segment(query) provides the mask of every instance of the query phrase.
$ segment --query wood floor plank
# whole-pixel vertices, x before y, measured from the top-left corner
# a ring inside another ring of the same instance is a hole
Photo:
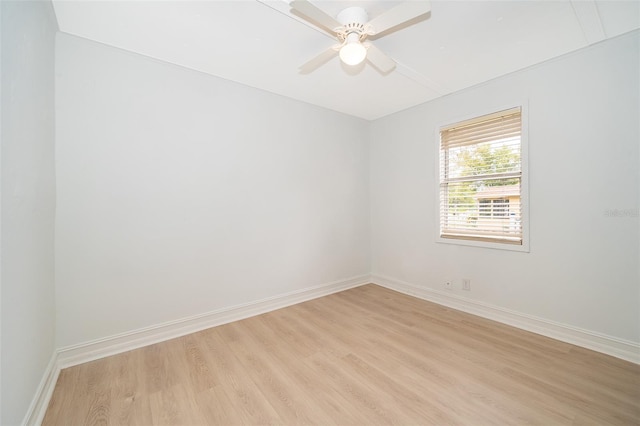
[[[60,375],[42,425],[264,425],[268,424],[369,425],[383,424],[460,425],[640,425],[640,366],[631,363],[428,302],[373,285],[366,285],[243,320],[63,370]]]
[[[63,369],[60,373],[43,420],[43,424],[52,424],[51,419],[71,419],[77,412],[76,404],[80,393],[76,390],[76,386],[80,383],[80,377],[81,369],[79,365],[74,368]]]
[[[236,324],[232,323],[202,332],[202,336],[209,351],[208,361],[213,369],[219,372],[219,381],[215,391],[227,393],[227,400],[233,405],[229,409],[234,411],[236,417],[241,419],[241,424],[279,424],[279,416],[258,387],[254,382],[229,345],[241,340],[240,336],[234,339],[228,336],[239,336],[240,330],[236,330]],[[222,403],[222,399],[215,402]]]
[[[273,356],[269,347],[258,344],[248,335],[246,339],[230,343],[231,348],[251,377],[258,388],[262,390],[264,397],[275,410],[283,423],[288,424],[310,424],[317,422],[324,424],[331,423],[330,418],[315,405],[304,404],[308,399],[301,387],[282,363],[277,358]]]

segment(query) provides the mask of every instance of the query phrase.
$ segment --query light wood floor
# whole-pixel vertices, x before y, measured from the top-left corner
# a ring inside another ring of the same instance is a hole
[[[330,424],[349,425],[397,424],[444,425],[450,424],[485,425],[640,424],[640,366],[371,285],[367,285],[252,318],[63,370],[46,413],[43,425],[135,424],[139,425]]]

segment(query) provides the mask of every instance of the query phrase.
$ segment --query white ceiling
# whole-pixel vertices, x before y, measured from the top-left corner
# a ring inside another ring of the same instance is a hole
[[[499,1],[432,1],[432,11],[417,22],[373,40],[375,44],[398,63],[396,70],[384,76],[366,62],[354,68],[343,65],[336,56],[311,74],[299,74],[298,67],[333,44],[333,38],[291,13],[288,0],[166,1],[131,0],[121,1],[86,0],[52,0],[61,31],[296,99],[369,120],[375,119],[587,46],[594,43],[640,28],[640,1],[584,0],[526,1],[521,0]],[[371,19],[400,2],[396,1],[314,1],[316,5],[334,16],[342,9],[354,5],[365,7]]]

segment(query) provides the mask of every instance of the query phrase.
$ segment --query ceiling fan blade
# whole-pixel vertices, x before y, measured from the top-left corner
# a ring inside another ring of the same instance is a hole
[[[404,23],[414,18],[427,13],[431,10],[431,3],[427,0],[410,0],[402,3],[371,20],[368,24],[371,28],[373,34],[378,34]]]
[[[316,69],[323,65],[331,59],[336,55],[337,51],[335,46],[334,46],[324,51],[301,66],[299,68],[301,74],[306,74],[310,73]]]
[[[310,20],[328,30],[331,34],[335,34],[335,29],[342,26],[338,21],[331,16],[308,1],[306,0],[295,0],[290,3],[292,9]]]
[[[395,61],[388,56],[379,49],[374,45],[370,43],[366,43],[367,51],[367,59],[374,67],[378,69],[381,73],[386,74],[393,70],[396,66]]]

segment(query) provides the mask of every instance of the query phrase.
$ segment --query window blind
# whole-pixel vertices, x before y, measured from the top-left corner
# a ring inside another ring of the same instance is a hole
[[[521,245],[523,236],[522,225],[521,190],[522,177],[521,156],[521,108],[517,107],[440,128],[440,237],[445,238],[486,241]]]

